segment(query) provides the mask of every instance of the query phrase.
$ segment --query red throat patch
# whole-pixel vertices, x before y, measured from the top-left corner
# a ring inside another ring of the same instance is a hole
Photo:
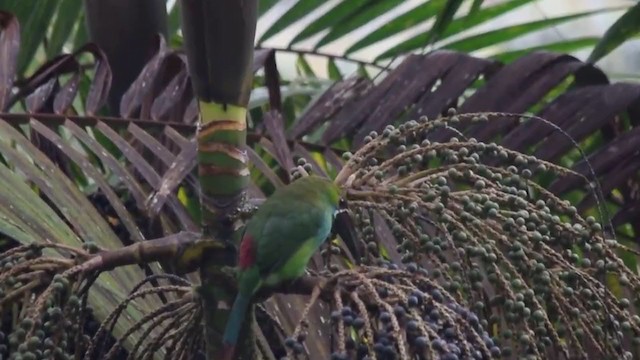
[[[239,264],[240,269],[245,269],[251,266],[255,263],[255,248],[253,239],[250,235],[245,235],[242,240],[240,245],[239,256]]]

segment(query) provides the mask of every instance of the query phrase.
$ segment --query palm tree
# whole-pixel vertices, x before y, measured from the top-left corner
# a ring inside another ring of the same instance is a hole
[[[434,16],[433,30],[390,48],[379,59],[403,55],[399,65],[386,69],[378,63],[354,62],[364,70],[345,78],[331,55],[327,66],[334,81],[285,82],[279,75],[275,49],[252,50],[255,21],[276,2],[183,0],[181,14],[160,12],[165,2],[149,1],[130,5],[131,14],[144,10],[145,18],[118,18],[123,26],[112,25],[108,30],[136,31],[139,54],[123,57],[122,42],[101,25],[118,2],[85,2],[86,13],[79,1],[50,2],[29,14],[20,1],[2,15],[3,78],[0,152],[2,156],[0,226],[3,242],[0,307],[3,317],[2,352],[17,358],[62,357],[150,357],[189,358],[201,352],[215,359],[227,304],[234,294],[233,257],[236,230],[265,195],[307,171],[329,176],[346,189],[351,215],[338,219],[337,236],[314,258],[309,275],[286,287],[265,290],[251,322],[240,358],[308,354],[314,358],[400,357],[421,356],[432,358],[460,355],[603,358],[633,355],[640,324],[634,319],[637,276],[634,214],[638,211],[632,178],[636,171],[635,111],[640,93],[637,84],[608,82],[607,76],[591,64],[563,54],[535,51],[506,64],[451,51],[407,54],[485,20],[512,9],[506,5],[472,6],[470,13],[456,17],[462,1],[424,1],[351,47],[346,55],[395,32],[401,20],[412,24]],[[340,2],[297,34],[294,43],[324,32],[314,50],[299,51],[299,69],[308,73],[305,56],[396,6],[397,2]],[[627,28],[638,7],[631,7],[594,48],[593,61],[631,34]],[[265,40],[323,2],[299,1],[261,36]],[[56,56],[72,32],[83,43],[77,14],[86,14],[93,43],[77,47],[74,53]],[[30,73],[30,61],[48,30],[46,52],[52,59]],[[19,41],[19,18],[34,18],[26,26],[40,31]],[[468,38],[461,49],[492,44],[488,33],[483,40]],[[175,32],[182,16],[184,53],[165,44],[182,42]],[[568,20],[551,19],[528,30]],[[54,10],[58,14],[50,25],[45,21]]]

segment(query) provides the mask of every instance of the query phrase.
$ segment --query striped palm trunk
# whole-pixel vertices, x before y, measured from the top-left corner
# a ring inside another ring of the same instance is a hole
[[[249,171],[247,165],[248,157],[244,149],[246,142],[246,108],[240,106],[219,104],[214,102],[199,101],[201,118],[197,133],[198,151],[198,171],[201,188],[201,197],[203,226],[207,235],[222,235],[224,219],[239,205],[249,181]]]
[[[231,244],[233,230],[232,215],[242,204],[247,186],[250,178],[245,150],[247,106],[251,89],[254,42],[257,17],[257,0],[181,0],[182,27],[191,81],[199,103],[200,118],[197,131],[198,155],[198,169],[201,191],[200,195],[203,233],[205,241],[211,239]],[[228,309],[218,308],[221,300],[231,304],[234,294],[227,294],[215,284],[220,275],[221,266],[234,264],[235,256],[230,254],[222,258],[204,252],[200,266],[201,294],[203,302],[207,359],[216,359],[221,349],[221,338]],[[250,358],[253,342],[250,336],[245,336],[239,347],[248,351],[239,352],[238,357]]]

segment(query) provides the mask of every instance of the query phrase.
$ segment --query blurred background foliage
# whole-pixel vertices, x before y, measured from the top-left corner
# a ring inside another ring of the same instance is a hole
[[[393,58],[410,52],[449,49],[480,56],[510,61],[525,53],[543,49],[575,55],[584,60],[597,61],[610,76],[622,78],[635,76],[637,63],[630,60],[637,55],[637,27],[632,20],[612,28],[613,23],[628,11],[626,18],[632,19],[634,2],[625,0],[602,1],[596,0],[575,1],[519,0],[510,1],[490,0],[464,1],[431,0],[342,2],[338,0],[328,1],[267,0],[260,3],[256,45],[280,49],[278,56],[282,74],[287,78],[308,74],[301,71],[310,69],[325,78],[336,68],[347,75],[356,71],[359,63],[385,65]],[[62,52],[70,52],[92,39],[100,40],[99,21],[89,22],[89,29],[94,29],[92,38],[86,24],[92,13],[110,17],[110,34],[125,29],[133,34],[163,33],[171,47],[181,47],[182,41],[178,1],[144,0],[129,8],[123,5],[86,1],[92,11],[87,12],[82,0],[45,0],[35,5],[30,1],[2,0],[2,8],[15,14],[21,23],[22,35],[18,74],[23,77],[33,73],[43,62]],[[130,43],[129,51],[137,52],[146,47],[142,44]],[[149,53],[138,55],[134,53],[132,59],[150,57]],[[133,61],[128,67],[139,68],[141,63]],[[616,30],[605,38],[601,39],[607,30]],[[377,67],[366,67],[375,74]]]

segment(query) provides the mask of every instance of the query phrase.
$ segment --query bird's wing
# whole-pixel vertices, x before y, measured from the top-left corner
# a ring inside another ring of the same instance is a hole
[[[272,209],[262,229],[257,246],[257,263],[260,273],[264,275],[278,271],[300,248],[306,241],[314,237],[325,236],[331,231],[331,218],[321,207],[311,206],[305,202],[298,203],[292,203]],[[291,211],[292,208],[304,210],[299,212]]]

